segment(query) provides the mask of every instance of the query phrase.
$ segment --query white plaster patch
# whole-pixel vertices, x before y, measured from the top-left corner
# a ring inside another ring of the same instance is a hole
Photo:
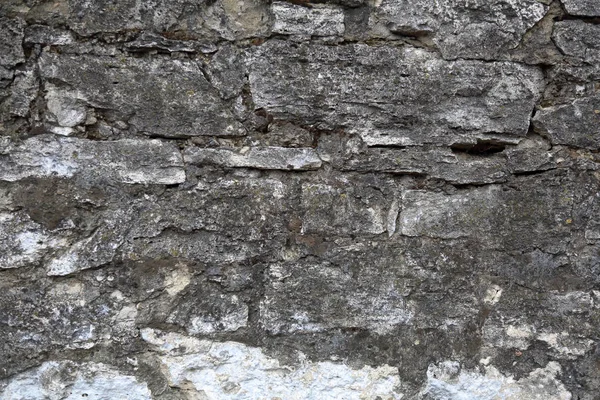
[[[301,365],[290,367],[281,365],[275,358],[270,358],[259,349],[234,342],[216,342],[188,337],[174,333],[164,333],[148,328],[141,331],[142,338],[155,346],[158,351],[162,353],[160,357],[170,385],[196,391],[199,398],[224,400],[277,399],[293,400],[308,399],[330,400],[337,399],[352,400],[373,399],[379,396],[383,399],[397,400],[404,398],[397,388],[400,382],[397,369],[387,365],[375,368],[367,366],[356,370],[340,363],[303,361]]]
[[[545,368],[540,368],[533,371],[528,376],[517,381],[511,376],[502,375],[494,366],[483,366],[484,373],[463,370],[458,362],[447,361],[436,365],[430,365],[427,372],[427,383],[421,395],[429,395],[432,399],[441,400],[570,400],[572,396],[558,378],[562,367],[556,362],[549,362]]]
[[[79,364],[69,361],[51,361],[44,363],[38,368],[17,375],[11,379],[5,389],[0,393],[3,400],[73,400],[77,399],[110,400],[124,399],[131,400],[151,400],[151,394],[146,384],[138,382],[135,377],[123,374],[107,365],[99,363],[87,363]]]

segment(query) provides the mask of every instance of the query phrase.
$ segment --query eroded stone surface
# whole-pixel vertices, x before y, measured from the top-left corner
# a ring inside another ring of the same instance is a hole
[[[600,16],[600,4],[593,0],[561,0],[564,6],[568,13],[572,15],[585,16]]]
[[[259,349],[234,342],[213,342],[150,329],[144,329],[141,336],[159,352],[159,359],[165,370],[170,385],[183,388],[209,399],[253,399],[265,397],[277,397],[291,399],[321,398],[326,399],[355,399],[383,397],[393,399],[400,399],[404,396],[397,390],[400,381],[395,368],[386,365],[375,368],[366,366],[361,369],[352,369],[343,364],[324,361],[316,363],[308,361],[294,368],[281,365],[278,361],[269,357]]]
[[[222,0],[214,2],[196,2],[185,0],[172,1],[158,0],[141,3],[131,0],[116,3],[109,0],[97,1],[90,5],[74,0],[68,0],[68,11],[64,12],[70,26],[80,34],[88,36],[99,33],[115,33],[136,30],[147,30],[177,34],[179,31],[185,36],[198,38],[207,37],[213,40],[224,38],[229,40],[251,36],[258,36],[268,31],[268,24],[269,20],[268,9],[264,3],[253,0],[236,1]],[[180,17],[185,14],[185,18]]]
[[[383,0],[372,15],[370,23],[374,26],[375,34],[396,33],[402,35],[431,35],[435,44],[439,47],[444,57],[449,59],[470,58],[497,59],[509,50],[517,47],[525,33],[544,16],[547,7],[533,0],[522,1],[516,0],[507,0],[491,2],[483,0],[470,1],[458,0],[429,1]]]
[[[600,46],[597,40],[600,36],[600,27],[597,25],[575,20],[569,20],[565,21],[561,21],[556,24],[553,36],[557,45],[566,55],[579,58],[587,62],[593,63],[600,61]]]
[[[312,149],[276,148],[278,147],[254,148],[243,148],[238,151],[231,149],[206,149],[193,147],[187,149],[184,154],[184,158],[187,163],[199,165],[210,164],[215,164],[227,167],[240,168],[251,168],[271,170],[308,170],[320,168],[322,163],[316,152]]]
[[[527,400],[539,399],[570,400],[572,396],[557,377],[561,372],[561,366],[555,362],[548,363],[545,368],[539,368],[531,372],[528,377],[516,381],[513,377],[503,375],[493,367],[485,367],[485,373],[474,372],[462,369],[458,362],[445,362],[438,365],[432,365],[428,370],[428,384],[423,393],[434,399],[455,399],[460,400],[464,399],[483,400],[501,399],[512,400],[520,399]]]
[[[21,180],[28,177],[72,177],[80,174],[95,179],[100,178],[133,184],[172,184],[184,182],[185,178],[181,154],[175,145],[157,140],[142,140],[126,139],[117,141],[97,142],[88,140],[48,135],[41,135],[19,142],[7,143],[2,152],[0,160],[3,170],[0,176],[2,180],[11,182]]]
[[[595,399],[600,391],[599,355],[596,346],[600,316],[600,158],[597,138],[599,67],[597,6],[583,0],[466,1],[344,0],[304,1],[222,0],[76,1],[0,0],[0,351],[0,397],[24,399],[119,398],[171,400],[246,398],[440,399]]]
[[[574,183],[564,179],[558,187],[546,186],[537,180],[538,185],[528,186],[526,182],[521,188],[512,190],[498,186],[491,186],[479,189],[474,189],[464,194],[460,193],[450,195],[417,191],[406,192],[402,199],[402,211],[399,217],[399,228],[402,234],[409,236],[423,236],[446,239],[471,238],[476,241],[484,237],[483,245],[492,248],[500,248],[507,249],[533,245],[542,248],[552,244],[552,237],[557,237],[569,231],[569,220],[573,218],[572,212]],[[553,191],[560,187],[561,197],[555,196]]]
[[[600,122],[600,95],[576,100],[570,104],[543,108],[537,111],[533,120],[537,130],[547,135],[553,143],[585,148],[594,150],[598,149],[600,142],[600,137],[597,130],[598,125]]]
[[[201,135],[223,136],[244,134],[243,128],[206,80],[197,63],[192,61],[155,58],[148,60],[126,57],[58,55],[46,52],[39,61],[43,80],[55,82],[49,88],[49,108],[61,126],[74,126],[85,121],[85,106],[110,111],[107,118],[126,122],[136,132],[151,136],[170,137],[185,137]]]
[[[134,376],[123,374],[107,365],[96,363],[88,363],[80,364],[69,361],[51,361],[43,364],[38,368],[18,375],[10,380],[5,389],[0,391],[4,399],[9,400],[52,399],[65,399],[72,400],[86,397],[101,400],[106,400],[120,398],[125,398],[133,400],[148,400],[152,398],[146,383],[138,382]]]
[[[318,332],[337,327],[370,329],[381,333],[393,330],[398,325],[410,323],[413,313],[403,296],[403,288],[397,279],[403,275],[403,267],[394,265],[391,260],[383,259],[371,266],[361,267],[363,259],[349,256],[347,261],[340,260],[333,264],[313,262],[289,263],[271,265],[268,270],[268,284],[265,295],[260,307],[261,320],[269,332],[277,334],[288,332]],[[370,293],[367,282],[377,282],[378,294]],[[350,251],[370,251],[369,247],[359,245]],[[322,294],[313,298],[304,296],[308,291]]]
[[[8,18],[0,15],[0,79],[11,79],[12,75],[10,69],[20,63],[25,62],[25,56],[23,50],[22,43],[24,35],[24,21],[18,18]]]
[[[305,7],[284,2],[273,2],[272,9],[274,17],[273,33],[292,35],[317,36],[340,36],[344,34],[344,15],[342,9],[335,7],[326,6],[322,7],[318,6],[311,8]]]
[[[424,50],[409,48],[375,47],[364,45],[331,46],[305,45],[293,46],[283,41],[270,41],[252,54],[249,79],[256,106],[265,109],[277,118],[295,120],[332,129],[341,129],[359,135],[370,145],[411,145],[427,143],[473,143],[477,139],[508,138],[516,140],[527,133],[530,114],[543,86],[541,72],[535,68],[509,63],[483,63],[475,61],[444,61]]]
[[[386,230],[386,215],[390,206],[380,192],[368,186],[351,185],[347,180],[342,179],[327,183],[310,183],[302,185],[301,201],[304,211],[301,232],[305,234],[319,233],[328,234],[338,233],[343,234],[356,234],[360,233],[375,234],[380,234]]]

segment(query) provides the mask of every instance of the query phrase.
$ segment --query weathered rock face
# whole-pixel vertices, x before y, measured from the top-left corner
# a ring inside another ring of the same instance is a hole
[[[303,125],[317,125],[322,129],[341,129],[360,136],[367,145],[418,145],[426,143],[447,144],[475,142],[477,138],[488,139],[522,137],[527,133],[530,115],[543,87],[543,77],[538,68],[509,63],[486,63],[478,61],[446,61],[425,50],[411,48],[375,47],[362,44],[338,46],[298,45],[272,40],[261,46],[251,55],[249,81],[255,105],[266,110],[276,118],[289,119]]]
[[[414,399],[429,400],[494,399],[596,400],[600,391],[600,154],[600,31],[598,2],[586,0],[450,0],[428,1],[383,0],[265,1],[260,0],[146,1],[7,0],[0,2],[0,338],[0,398],[13,400],[64,399]]]
[[[395,34],[406,35],[430,35],[445,59],[468,58],[499,59],[503,57],[503,53],[518,46],[523,37],[545,14],[547,7],[534,0],[505,0],[491,1],[447,0],[435,1],[419,0],[415,1],[405,0],[382,0],[380,6],[371,14],[370,22],[374,27],[375,32],[386,36]]]

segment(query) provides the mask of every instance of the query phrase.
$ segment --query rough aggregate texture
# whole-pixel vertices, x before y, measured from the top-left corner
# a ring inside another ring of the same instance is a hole
[[[595,0],[168,0],[2,0],[0,8],[0,399],[21,400],[377,399],[456,400],[597,400],[600,385],[600,3]]]

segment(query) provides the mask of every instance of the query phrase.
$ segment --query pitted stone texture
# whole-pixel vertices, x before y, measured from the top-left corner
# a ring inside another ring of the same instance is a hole
[[[269,357],[259,349],[234,342],[217,342],[202,340],[173,333],[165,333],[151,329],[143,329],[141,333],[143,339],[153,346],[159,354],[159,359],[171,387],[184,388],[193,395],[210,400],[232,399],[249,400],[260,398],[303,399],[347,399],[352,400],[382,398],[396,400],[403,398],[403,394],[398,389],[400,382],[396,368],[386,365],[375,367],[366,366],[360,369],[353,369],[343,364],[326,361],[318,362],[305,361],[300,365],[292,367],[282,365],[275,359]]]
[[[213,264],[222,264],[243,262],[255,257],[266,256],[272,253],[274,242],[276,243],[280,240],[270,240],[265,242],[233,240],[226,232],[203,232],[181,233],[168,230],[150,238],[136,238],[123,247],[125,257],[134,260],[149,258],[156,259],[175,257]]]
[[[114,259],[117,249],[124,243],[126,235],[134,217],[130,211],[118,210],[110,213],[110,217],[105,220],[94,232],[91,236],[77,241],[67,248],[60,252],[46,264],[47,276],[63,276],[87,269],[101,266],[109,263]]]
[[[245,134],[243,128],[219,97],[217,92],[206,79],[196,62],[188,60],[174,60],[167,58],[140,59],[121,56],[117,57],[80,55],[62,55],[46,52],[40,59],[41,76],[50,90],[49,106],[62,126],[75,125],[84,121],[82,105],[100,109],[111,114],[107,117],[127,122],[132,130],[151,136],[170,137],[186,137],[202,135],[229,136]],[[49,79],[54,85],[48,84]]]
[[[175,190],[166,192],[159,198],[149,198],[147,204],[148,212],[142,214],[140,221],[131,233],[135,236],[149,237],[157,234],[170,227],[183,232],[191,233],[195,231],[226,232],[230,238],[248,242],[256,240],[266,242],[270,239],[274,239],[285,234],[285,213],[290,207],[286,201],[291,195],[289,187],[280,180],[272,178],[260,178],[241,177],[237,178],[200,179],[197,185],[189,190]]]
[[[491,59],[500,59],[510,50],[518,46],[525,33],[546,14],[547,7],[534,0],[504,0],[491,2],[486,0],[444,0],[440,1],[418,0],[383,0],[378,8],[372,14],[370,23],[375,35],[385,36],[389,32],[404,35],[433,35],[433,41],[440,49],[445,59],[470,58]]]
[[[243,59],[243,54],[241,50],[234,45],[222,45],[210,61],[206,67],[206,71],[210,76],[210,82],[218,89],[220,94],[223,99],[231,99],[240,94],[245,82]]]
[[[106,0],[95,1],[90,4],[75,0],[68,0],[68,11],[63,12],[71,28],[81,35],[87,36],[106,33],[123,33],[141,30],[160,32],[168,36],[182,36],[188,39],[208,39],[214,41],[222,38],[229,40],[265,35],[268,31],[270,17],[267,4],[256,0],[233,1],[229,0],[219,0],[212,2],[203,2],[184,0],[153,0],[141,2],[133,0],[120,1]]]
[[[493,366],[484,367],[484,373],[462,369],[458,362],[447,361],[436,365],[431,365],[427,372],[427,385],[423,391],[427,399],[442,400],[450,399],[457,400],[493,400],[497,399],[510,400],[569,400],[573,397],[558,377],[562,371],[560,364],[556,362],[550,362],[543,368],[538,368],[534,370],[526,377],[517,380],[512,376],[503,375]]]
[[[214,164],[231,168],[252,168],[268,170],[313,170],[321,167],[322,162],[313,148],[285,148],[281,147],[243,148],[238,151],[230,149],[188,147],[184,153],[184,159],[186,163],[198,165]]]
[[[572,230],[569,222],[573,217],[572,207],[575,201],[576,183],[567,179],[558,179],[554,181],[549,177],[541,180],[529,179],[519,185],[518,190],[494,186],[475,189],[450,195],[420,191],[407,191],[402,197],[402,209],[399,219],[400,233],[409,236],[424,236],[445,239],[469,238],[478,241],[485,247],[505,250],[536,247],[542,249],[554,246]],[[556,191],[562,194],[555,196]]]
[[[356,147],[351,145],[351,140],[337,145],[324,145],[318,150],[321,157],[328,160],[337,170],[363,172],[381,172],[429,177],[457,184],[480,184],[504,182],[514,173],[541,171],[556,168],[557,153],[541,138],[525,138],[516,146],[506,146],[491,142],[479,141],[475,144],[455,144],[451,148],[436,146],[412,146],[405,148],[369,148],[364,146]]]
[[[5,114],[21,117],[27,117],[30,113],[30,107],[36,98],[39,87],[39,80],[35,65],[28,63],[27,67],[16,71],[14,75],[14,79],[10,88],[9,97],[0,106],[0,115]]]
[[[325,183],[306,183],[302,185],[301,203],[303,211],[301,233],[306,234],[348,235],[353,234],[380,234],[386,231],[386,216],[391,203],[383,195],[376,185],[370,186],[369,182],[353,181],[343,178]]]
[[[303,333],[320,332],[335,328],[360,328],[382,333],[390,332],[398,326],[408,324],[414,315],[404,298],[401,278],[405,273],[402,265],[393,265],[393,259],[384,258],[367,264],[361,264],[362,259],[358,252],[363,251],[367,253],[377,251],[365,244],[359,244],[348,249],[347,260],[339,260],[335,263],[313,261],[270,265],[268,272],[268,282],[264,298],[261,302],[260,309],[261,322],[270,333],[277,334],[298,332]],[[374,285],[378,288],[376,292],[371,292],[369,288]],[[306,296],[307,292],[315,295]]]
[[[52,348],[64,350],[91,349],[103,342],[130,340],[137,335],[135,324],[137,310],[135,306],[107,293],[100,292],[97,280],[85,283],[75,278],[64,278],[59,282],[51,282],[41,277],[34,282],[30,281],[10,279],[0,285],[0,302],[2,306],[0,332],[4,338],[0,346],[4,358],[0,362],[0,376],[9,375],[40,358]],[[17,283],[21,286],[10,286]]]
[[[286,239],[286,217],[290,206],[286,203],[289,193],[287,186],[277,179],[239,179],[201,180],[194,189],[187,191],[169,191],[159,199],[149,198],[144,212],[131,228],[128,242],[122,247],[124,258],[134,260],[176,258],[191,260],[216,267],[247,262],[257,257],[274,258]]]
[[[221,293],[213,288],[208,282],[204,282],[199,285],[187,295],[183,297],[166,320],[169,323],[184,326],[190,335],[202,335],[223,332],[234,332],[247,326],[248,322],[248,307],[238,295]]]
[[[541,71],[536,68],[507,62],[446,61],[427,51],[413,48],[375,47],[361,44],[336,47],[304,44],[296,45],[272,39],[252,52],[249,61],[249,79],[256,108],[264,108],[276,118],[297,121],[306,125],[316,125],[325,129],[343,129],[347,132],[359,134],[368,145],[397,145],[475,143],[477,138],[510,140],[517,141],[527,133],[530,115],[544,85]]]
[[[566,104],[574,100],[597,95],[597,91],[596,86],[600,84],[600,65],[593,63],[586,63],[576,62],[574,66],[572,63],[558,65],[549,69],[547,73],[550,84],[547,86],[542,100],[540,106],[547,107],[557,105]]]
[[[0,269],[8,269],[39,264],[50,253],[54,250],[66,246],[68,242],[65,237],[58,235],[55,236],[49,233],[38,224],[32,221],[28,216],[21,213],[0,213]]]
[[[24,21],[18,18],[10,18],[0,15],[0,88],[3,85],[1,81],[4,79],[12,79],[12,74],[9,70],[20,63],[25,62],[25,56],[23,50],[22,44],[24,36]]]
[[[595,0],[561,0],[568,14],[572,15],[581,16],[589,16],[591,17],[600,16],[600,3]]]
[[[313,36],[342,36],[345,30],[344,23],[344,14],[342,9],[337,7],[319,5],[309,8],[284,2],[273,2],[272,7],[272,11],[274,15],[274,24],[272,30],[275,33],[290,35]]]
[[[600,60],[600,26],[582,21],[576,20],[557,21],[553,34],[553,39],[562,52],[568,56],[575,57],[593,65],[597,64]]]
[[[144,140],[126,139],[115,141],[95,141],[49,135],[39,135],[21,142],[6,142],[4,147],[0,147],[0,164],[2,168],[0,180],[12,182],[29,177],[71,177],[79,175],[94,179],[105,179],[132,184],[173,184],[185,182],[185,175],[181,154],[175,145],[157,140]]]
[[[75,36],[73,32],[68,31],[64,31],[60,29],[44,25],[28,25],[25,31],[24,43],[29,44],[36,44],[59,45],[67,45],[75,43]]]
[[[600,97],[597,93],[598,82],[600,74],[597,67],[600,60],[600,46],[597,42],[600,38],[600,26],[576,20],[557,21],[554,32],[553,39],[564,54],[574,58],[584,65],[556,67],[551,76],[556,83],[557,87],[565,92],[558,101],[554,100],[555,105],[541,107],[535,114],[533,120],[535,129],[546,136],[554,143],[595,150],[600,146],[600,142],[597,127],[600,120]],[[564,105],[565,100],[572,101]]]
[[[589,149],[596,150],[600,147],[600,132],[598,132],[598,127],[600,123],[600,96],[592,96],[581,99],[575,100],[570,104],[556,106],[543,108],[537,111],[533,119],[535,129],[548,137],[553,144],[560,144]]]
[[[0,394],[4,400],[21,400],[48,399],[53,400],[57,399],[72,400],[86,398],[98,400],[112,400],[116,399],[139,400],[151,400],[152,397],[146,383],[138,381],[134,376],[123,373],[107,365],[100,363],[78,363],[70,361],[51,361],[43,363],[40,367],[17,375],[9,380],[5,390],[0,390]]]

